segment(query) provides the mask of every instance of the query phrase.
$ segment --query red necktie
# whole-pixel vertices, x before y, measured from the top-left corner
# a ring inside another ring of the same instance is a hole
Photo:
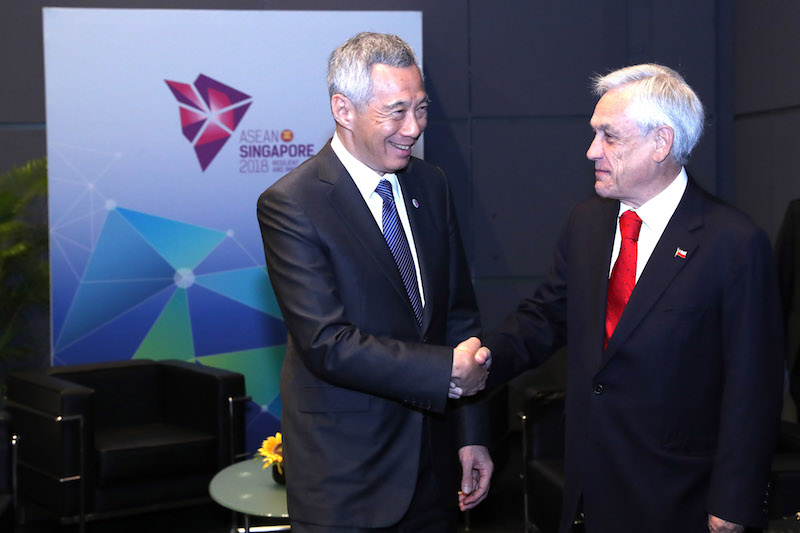
[[[620,217],[619,222],[621,237],[621,244],[619,254],[612,271],[609,283],[605,324],[605,347],[608,343],[608,340],[612,334],[632,293],[636,280],[637,243],[642,221],[635,212],[628,210]]]

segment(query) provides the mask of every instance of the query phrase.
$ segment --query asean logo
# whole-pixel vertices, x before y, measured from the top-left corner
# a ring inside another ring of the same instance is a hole
[[[179,108],[182,132],[194,148],[198,160],[204,172],[234,132],[252,103],[252,97],[200,73],[192,85],[175,81],[165,80],[179,104]]]

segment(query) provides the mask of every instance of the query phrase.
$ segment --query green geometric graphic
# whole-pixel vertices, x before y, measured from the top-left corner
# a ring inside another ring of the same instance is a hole
[[[178,288],[170,300],[134,355],[133,359],[152,359],[156,360],[169,359],[178,359],[188,361],[194,359],[194,346],[188,307],[187,290]]]
[[[238,371],[246,375],[248,393],[254,402],[262,407],[270,405],[279,394],[281,368],[286,345],[276,345],[257,349],[202,357],[196,359],[208,366]],[[275,416],[280,417],[279,410]]]

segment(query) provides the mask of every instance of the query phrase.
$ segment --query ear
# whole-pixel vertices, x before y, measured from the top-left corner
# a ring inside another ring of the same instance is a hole
[[[339,125],[348,130],[352,129],[352,122],[354,118],[355,108],[346,96],[338,93],[331,96],[331,108],[334,119]]]
[[[674,130],[669,126],[665,125],[658,128],[654,131],[654,136],[655,148],[653,154],[653,160],[658,163],[661,163],[666,160],[671,151],[674,138]]]

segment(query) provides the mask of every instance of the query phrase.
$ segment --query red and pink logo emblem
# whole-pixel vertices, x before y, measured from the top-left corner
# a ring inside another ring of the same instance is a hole
[[[179,108],[182,132],[194,148],[198,160],[204,172],[234,132],[252,103],[252,98],[248,95],[200,73],[192,85],[175,81],[165,80],[179,104]]]

